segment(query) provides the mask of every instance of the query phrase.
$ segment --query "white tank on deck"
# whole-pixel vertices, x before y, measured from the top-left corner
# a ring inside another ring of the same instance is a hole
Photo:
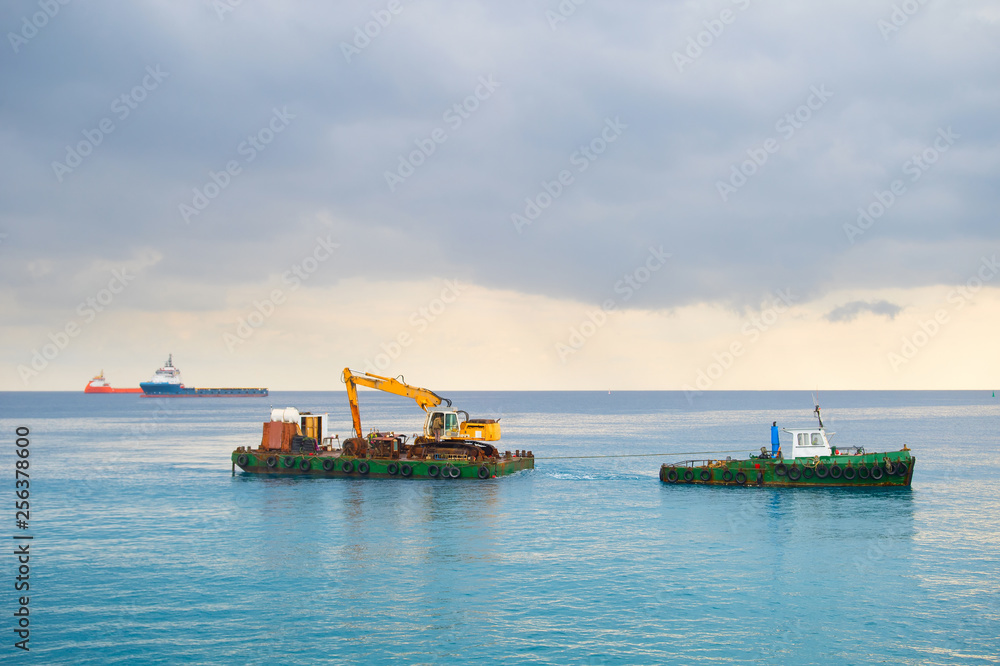
[[[271,409],[271,422],[280,422],[299,423],[300,417],[298,410],[293,407],[289,407],[282,409]]]

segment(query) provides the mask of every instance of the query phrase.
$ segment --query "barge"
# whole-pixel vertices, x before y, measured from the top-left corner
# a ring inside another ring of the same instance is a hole
[[[232,453],[232,464],[247,473],[277,475],[304,475],[337,478],[349,478],[490,479],[509,475],[522,470],[533,469],[535,461],[528,451],[506,452],[497,458],[480,461],[473,461],[466,458],[411,458],[403,453],[398,459],[343,455],[341,451],[331,450],[293,454],[289,452],[271,451],[241,447]]]
[[[818,404],[814,410],[820,425],[810,428],[786,428],[782,430],[788,437],[781,443],[776,426],[772,426],[772,451],[762,447],[760,453],[744,459],[706,460],[694,460],[662,464],[659,473],[660,480],[668,485],[687,484],[739,486],[810,487],[911,487],[916,459],[905,445],[898,451],[868,452],[862,447],[841,447],[832,445],[825,429]]]
[[[399,380],[366,373],[356,374],[346,367],[341,379],[346,383],[352,418],[353,436],[339,444],[338,437],[328,436],[328,414],[301,412],[292,407],[272,410],[270,420],[263,424],[261,441],[257,447],[241,446],[231,453],[233,472],[239,467],[244,473],[274,475],[302,475],[337,478],[468,479],[483,480],[505,476],[534,468],[534,457],[531,451],[501,451],[493,444],[501,438],[499,420],[470,417],[464,410],[451,409],[451,401],[425,389],[411,386]],[[422,433],[409,436],[389,431],[373,431],[363,436],[357,395],[359,385],[413,398],[426,414]],[[448,408],[439,408],[444,401]]]

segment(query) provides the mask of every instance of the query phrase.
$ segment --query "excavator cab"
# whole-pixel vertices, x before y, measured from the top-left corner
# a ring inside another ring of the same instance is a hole
[[[424,436],[439,439],[450,439],[457,438],[460,432],[459,427],[458,415],[456,411],[434,410],[427,413],[424,426]]]

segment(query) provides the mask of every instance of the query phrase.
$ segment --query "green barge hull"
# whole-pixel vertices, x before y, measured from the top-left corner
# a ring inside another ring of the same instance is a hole
[[[690,461],[662,465],[659,474],[660,480],[667,484],[794,487],[910,487],[916,460],[907,449],[893,452],[866,453],[859,455],[835,455],[789,460],[753,457],[741,460],[720,460]]]
[[[523,470],[534,469],[534,459],[532,455],[503,457],[493,460],[472,461],[463,459],[454,460],[419,460],[359,457],[340,455],[326,452],[291,454],[237,449],[232,454],[233,472],[237,466],[244,472],[253,474],[310,476],[332,478],[358,478],[473,479],[482,480],[509,475]]]

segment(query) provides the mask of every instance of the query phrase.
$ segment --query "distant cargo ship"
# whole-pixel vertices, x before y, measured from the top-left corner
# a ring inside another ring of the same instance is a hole
[[[102,369],[100,374],[89,381],[85,388],[84,392],[90,394],[125,393],[142,393],[142,388],[113,388],[107,383]]]
[[[268,388],[194,388],[184,386],[181,380],[180,371],[172,364],[172,354],[170,354],[165,365],[156,371],[150,381],[139,383],[145,397],[268,397]]]

